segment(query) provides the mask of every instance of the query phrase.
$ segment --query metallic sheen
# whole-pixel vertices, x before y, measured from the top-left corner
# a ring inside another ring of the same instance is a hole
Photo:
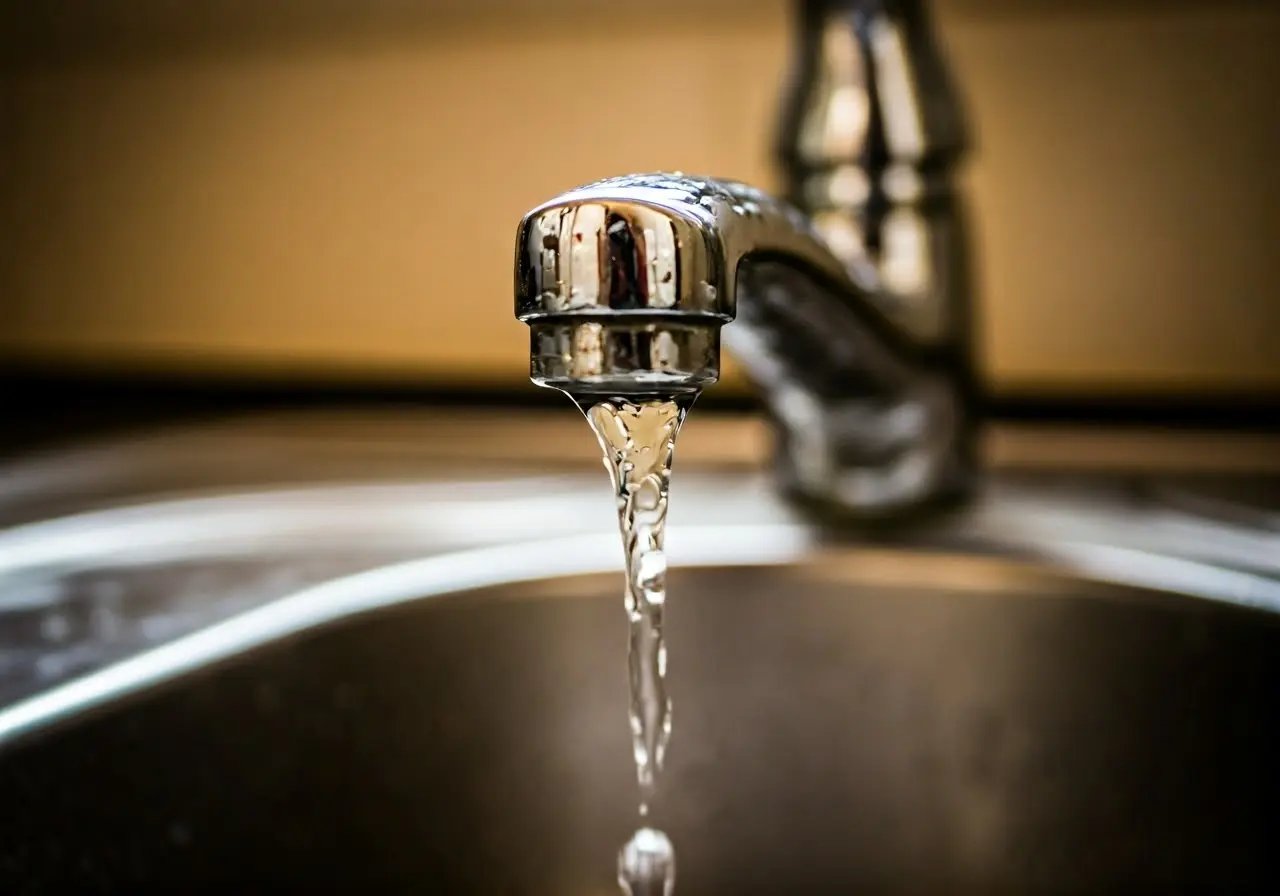
[[[605,180],[567,193],[529,212],[519,226],[516,251],[516,315],[531,326],[531,376],[536,383],[576,394],[638,395],[696,390],[718,379],[720,326],[735,321],[725,332],[727,343],[760,391],[778,427],[779,471],[788,490],[799,496],[867,516],[890,513],[947,492],[956,476],[955,456],[966,414],[948,369],[917,344],[910,333],[881,311],[873,268],[860,260],[837,259],[806,217],[788,205],[744,184],[671,174],[649,174]]]
[[[745,184],[672,174],[648,174],[615,178],[584,186],[551,200],[526,214],[518,229],[515,265],[516,316],[531,326],[531,375],[536,383],[575,392],[688,391],[715,383],[719,372],[719,327],[736,316],[740,265],[749,259],[781,254],[847,289],[853,289],[844,265],[829,252],[808,221],[792,208]]]
[[[869,258],[882,284],[873,296],[883,310],[921,341],[934,344],[968,338],[969,298],[967,235],[953,173],[970,142],[963,107],[930,24],[924,0],[800,0],[792,78],[786,94],[776,152],[785,179],[787,199],[811,216],[836,255],[850,264]]]
[[[923,0],[798,0],[798,49],[777,145],[789,204],[739,183],[663,173],[614,178],[577,189],[532,210],[519,225],[516,254],[516,314],[531,326],[531,376],[536,383],[570,392],[631,396],[701,390],[719,377],[720,326],[734,320],[724,338],[759,390],[776,425],[777,470],[785,491],[825,509],[862,519],[889,516],[968,495],[976,479],[975,412],[977,402],[967,237],[952,174],[968,143],[963,111],[930,27]]]

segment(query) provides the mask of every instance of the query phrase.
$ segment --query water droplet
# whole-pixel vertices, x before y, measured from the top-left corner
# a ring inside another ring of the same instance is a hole
[[[43,617],[41,621],[41,635],[45,641],[56,644],[65,641],[71,633],[71,622],[64,613],[54,612]]]
[[[47,653],[40,656],[36,662],[36,669],[37,677],[42,680],[57,679],[65,673],[67,665],[65,658],[62,654]]]
[[[105,641],[113,640],[119,634],[123,627],[122,618],[106,606],[97,606],[92,610],[90,624],[97,637]]]
[[[674,849],[668,837],[662,831],[645,827],[638,830],[619,852],[618,861],[618,881],[623,893],[629,896],[670,896],[674,891],[676,870]]]

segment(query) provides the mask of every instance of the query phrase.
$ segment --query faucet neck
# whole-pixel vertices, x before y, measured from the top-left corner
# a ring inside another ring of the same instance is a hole
[[[965,109],[936,36],[926,0],[800,0],[797,4],[795,65],[778,153],[785,164],[816,167],[860,161],[869,168],[905,163],[920,168],[948,168],[957,162],[970,146]]]
[[[875,298],[882,311],[921,344],[962,352],[969,337],[968,252],[954,170],[969,145],[963,110],[921,0],[799,0],[795,67],[783,110],[777,152],[788,200],[810,216],[836,256],[849,265],[870,263],[880,276]]]

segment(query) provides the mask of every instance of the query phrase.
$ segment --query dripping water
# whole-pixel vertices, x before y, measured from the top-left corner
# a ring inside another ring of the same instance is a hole
[[[625,896],[671,896],[674,890],[675,872],[675,859],[672,844],[662,831],[642,826],[620,850],[618,860],[618,882]]]
[[[668,837],[650,823],[656,789],[672,727],[671,701],[666,690],[667,655],[663,634],[667,568],[664,540],[675,439],[697,393],[641,399],[573,396],[597,436],[614,489],[624,553],[625,577],[624,603],[629,623],[628,667],[630,691],[629,716],[643,825],[618,853],[618,880],[625,893],[635,896],[673,892],[675,867],[674,852]]]

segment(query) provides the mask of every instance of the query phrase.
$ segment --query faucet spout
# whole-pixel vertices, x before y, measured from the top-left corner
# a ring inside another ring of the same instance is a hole
[[[776,426],[778,467],[785,486],[795,496],[862,516],[882,516],[930,501],[947,491],[955,476],[954,456],[965,414],[950,374],[929,349],[886,313],[875,296],[877,279],[871,266],[837,258],[805,215],[744,183],[655,173],[606,180],[571,191],[528,212],[518,228],[516,250],[516,315],[531,326],[531,376],[534,382],[576,395],[606,394],[628,398],[696,391],[718,379],[721,326],[726,342],[757,387]]]

